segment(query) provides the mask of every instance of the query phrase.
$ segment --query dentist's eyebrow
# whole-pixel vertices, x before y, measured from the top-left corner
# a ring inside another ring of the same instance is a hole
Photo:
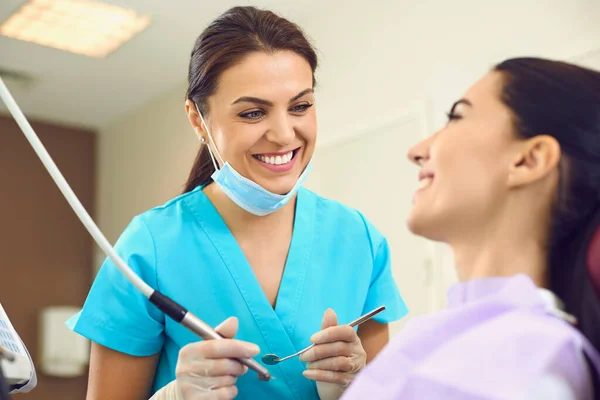
[[[311,88],[309,88],[304,90],[289,100],[290,103],[293,102],[307,94],[312,93],[314,93],[314,90]]]
[[[243,96],[234,101],[232,104],[233,105],[244,102],[246,102],[265,105],[268,106],[273,106],[273,103],[267,100],[249,96]]]
[[[244,96],[235,100],[232,105],[244,102],[247,102],[257,104],[261,104],[267,106],[273,106],[272,102],[267,100],[251,96]],[[289,101],[290,103],[295,101],[305,95],[309,93],[314,93],[314,90],[312,88],[308,88],[299,93],[293,97]]]

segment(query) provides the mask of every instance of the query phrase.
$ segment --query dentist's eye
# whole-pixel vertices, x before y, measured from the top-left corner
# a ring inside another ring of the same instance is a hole
[[[263,117],[264,117],[265,113],[261,110],[252,110],[254,111],[245,112],[238,115],[242,118],[253,120],[257,120]]]
[[[305,103],[297,105],[290,109],[291,112],[298,113],[300,114],[305,112],[310,108],[314,105],[313,104]]]

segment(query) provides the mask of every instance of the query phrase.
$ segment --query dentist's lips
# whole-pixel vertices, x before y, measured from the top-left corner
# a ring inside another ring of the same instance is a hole
[[[292,169],[295,164],[299,154],[302,148],[300,147],[293,150],[283,152],[273,153],[266,153],[256,154],[252,156],[260,165],[273,172],[286,172]]]

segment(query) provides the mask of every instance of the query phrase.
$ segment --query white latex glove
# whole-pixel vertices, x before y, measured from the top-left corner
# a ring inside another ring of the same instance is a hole
[[[226,339],[218,340],[209,340],[192,343],[187,345],[180,350],[176,369],[176,380],[163,388],[153,396],[151,400],[227,400],[234,399],[238,393],[236,385],[237,377],[244,375],[248,368],[232,358],[251,358],[260,353],[259,347],[254,344],[231,339],[238,330],[238,320],[232,316],[215,329]]]
[[[367,355],[355,330],[348,325],[338,326],[337,314],[329,308],[324,314],[321,331],[312,336],[310,340],[316,345],[300,356],[300,360],[308,363],[307,370],[302,373],[306,378],[317,381],[317,387],[321,400],[334,400],[339,398],[352,381],[354,377],[366,364]]]

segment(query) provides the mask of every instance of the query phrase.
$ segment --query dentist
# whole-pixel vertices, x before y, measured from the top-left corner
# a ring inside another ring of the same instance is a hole
[[[162,205],[135,217],[117,242],[116,251],[147,282],[200,317],[229,339],[203,341],[166,317],[130,285],[109,259],[103,264],[81,312],[70,321],[73,330],[92,340],[88,399],[215,399],[337,399],[355,376],[389,341],[388,324],[408,313],[392,277],[387,239],[359,212],[301,187],[310,170],[317,132],[314,86],[317,55],[297,25],[271,12],[250,7],[234,7],[212,22],[196,41],[189,65],[189,85],[185,107],[190,123],[202,144],[183,194]],[[232,358],[253,357],[269,353],[291,354],[312,343],[318,344],[308,353],[271,368],[275,380],[263,383]],[[356,330],[337,324],[350,321],[381,304],[388,309]]]

